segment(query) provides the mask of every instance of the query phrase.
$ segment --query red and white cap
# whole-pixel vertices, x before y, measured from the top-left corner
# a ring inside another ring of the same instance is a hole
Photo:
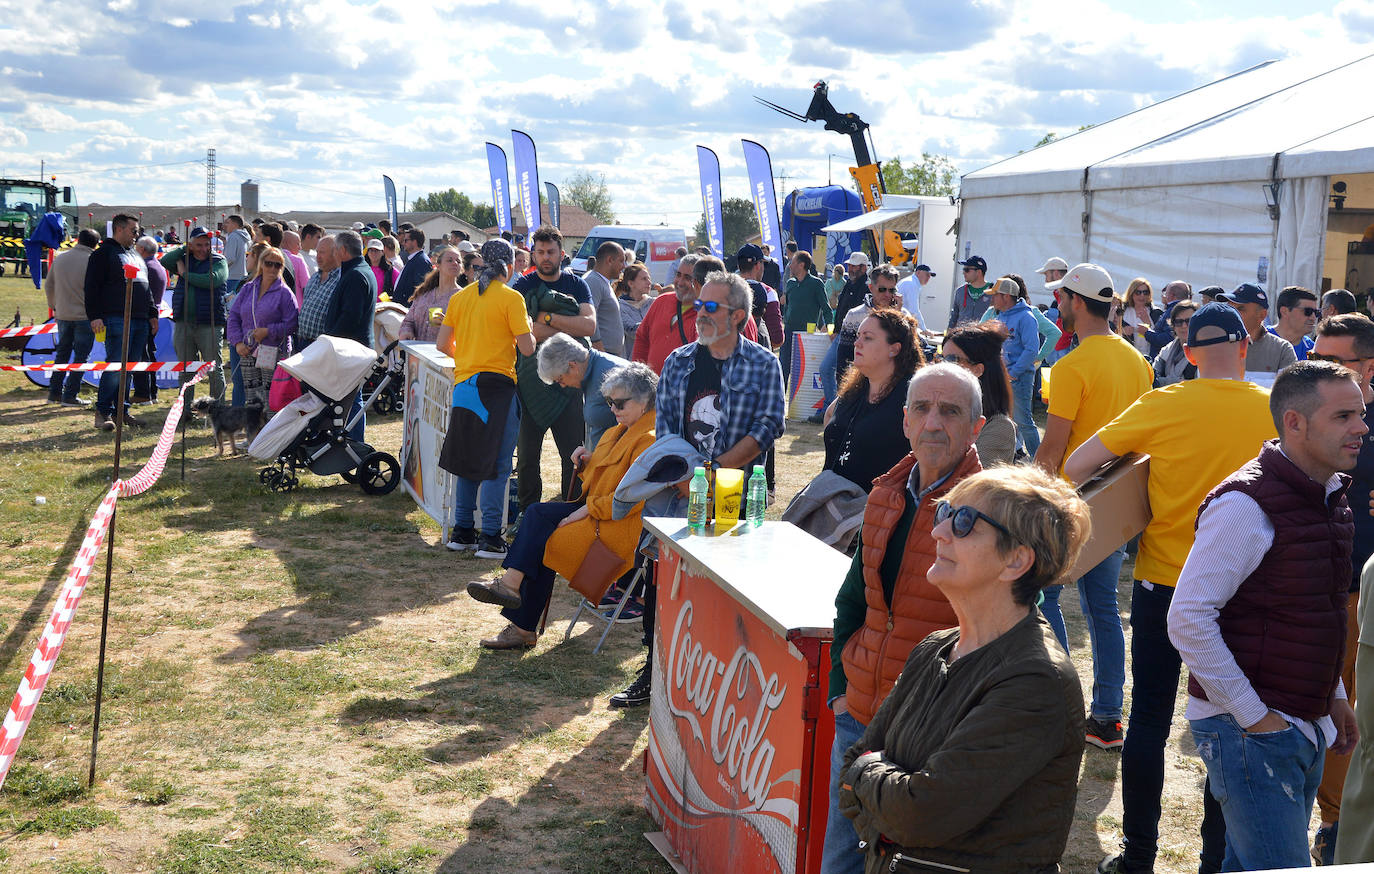
[[[1051,290],[1062,288],[1089,299],[1110,303],[1114,296],[1114,287],[1111,277],[1105,269],[1097,265],[1089,263],[1080,263],[1069,270],[1067,274],[1059,281],[1047,283],[1046,288]]]

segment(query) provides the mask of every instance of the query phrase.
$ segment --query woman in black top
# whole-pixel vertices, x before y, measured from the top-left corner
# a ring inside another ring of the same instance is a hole
[[[823,469],[833,471],[858,485],[866,492],[870,490],[873,479],[889,470],[910,451],[910,444],[903,432],[902,424],[906,385],[917,368],[924,363],[914,319],[899,310],[881,309],[875,311],[860,324],[855,340],[853,363],[846,373],[837,398],[827,411],[823,437],[826,455]]]
[[[997,319],[981,323],[965,323],[945,335],[942,350],[942,360],[964,367],[978,377],[982,393],[984,424],[975,441],[981,464],[986,467],[999,462],[1011,462],[1016,455],[1016,427],[1011,418],[1012,399],[1009,376],[1002,355],[1002,347],[1008,337],[1007,327]]]

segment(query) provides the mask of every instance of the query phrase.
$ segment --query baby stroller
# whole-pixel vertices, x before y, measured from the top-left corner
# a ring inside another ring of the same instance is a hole
[[[391,377],[387,385],[381,385],[381,378],[375,374],[369,376],[363,387],[364,396],[373,398],[372,409],[383,415],[401,412],[403,408],[404,366],[403,351],[395,348],[398,340],[401,326],[408,309],[395,303],[383,302],[376,305],[373,322],[373,346],[378,353],[386,357],[388,365],[384,375]]]
[[[272,491],[289,492],[298,485],[297,467],[304,467],[318,475],[337,474],[369,494],[382,495],[394,491],[400,480],[400,468],[395,456],[348,437],[348,431],[378,395],[390,385],[387,355],[376,353],[356,341],[324,335],[300,352],[279,362],[282,368],[302,383],[303,394],[278,412],[250,445],[247,453],[260,460],[274,462],[260,471],[260,480]],[[346,418],[355,392],[368,378],[376,379],[376,389],[365,397],[361,409],[352,419]]]

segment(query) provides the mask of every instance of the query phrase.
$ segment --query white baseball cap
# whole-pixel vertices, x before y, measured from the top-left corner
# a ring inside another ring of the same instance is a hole
[[[860,265],[868,266],[871,263],[868,257],[863,251],[853,251],[850,255],[845,263],[855,266]]]
[[[1067,271],[1069,267],[1068,263],[1063,259],[1056,256],[1048,258],[1044,265],[1036,270],[1037,273],[1044,273],[1051,270]]]
[[[478,251],[477,247],[471,242],[467,240],[461,240],[457,245],[458,250],[463,253],[473,253]]]
[[[1105,269],[1097,265],[1089,263],[1081,263],[1070,269],[1062,280],[1047,283],[1046,288],[1052,290],[1060,288],[1073,292],[1088,299],[1110,303],[1114,295],[1114,288],[1111,277]]]
[[[356,231],[360,231],[364,230],[365,226],[361,221],[354,221],[351,226],[351,230]]]
[[[370,239],[367,243],[365,248],[368,250],[376,249],[377,250],[383,250],[384,248],[382,241],[378,239]]]

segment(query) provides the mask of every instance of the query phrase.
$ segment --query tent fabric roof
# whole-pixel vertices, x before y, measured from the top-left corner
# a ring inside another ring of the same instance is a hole
[[[886,230],[901,233],[918,233],[920,229],[919,214],[922,203],[934,201],[939,202],[944,198],[904,195],[885,195],[879,209],[843,220],[826,226],[822,230],[828,233],[835,232],[857,232],[881,225]]]
[[[1232,181],[1268,181],[1276,168],[1281,179],[1335,172],[1374,172],[1374,152],[1369,134],[1374,133],[1374,110],[1358,96],[1374,72],[1374,53],[1352,58],[1297,58],[1265,63],[963,176],[961,194],[965,198],[1080,190],[1085,186],[1093,190]]]

